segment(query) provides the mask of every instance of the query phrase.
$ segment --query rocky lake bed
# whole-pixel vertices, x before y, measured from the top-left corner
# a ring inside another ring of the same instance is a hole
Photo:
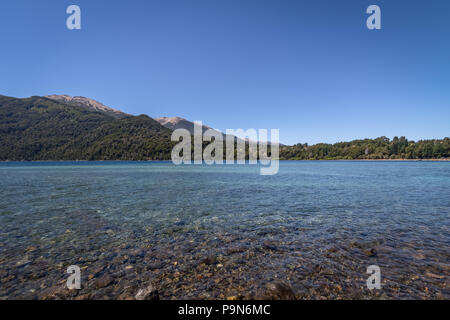
[[[75,299],[135,299],[139,300],[172,299],[222,299],[226,300],[259,299],[449,299],[450,258],[448,225],[449,209],[444,190],[422,194],[423,189],[414,182],[415,189],[405,196],[398,184],[386,186],[401,193],[393,200],[387,197],[385,191],[367,192],[364,200],[355,196],[359,189],[352,185],[335,186],[349,179],[341,176],[329,178],[333,183],[325,188],[310,180],[307,186],[292,185],[284,186],[286,176],[262,180],[263,187],[250,192],[248,184],[254,177],[241,171],[241,186],[233,183],[235,176],[227,177],[228,172],[213,172],[205,179],[198,180],[195,189],[165,182],[160,172],[173,170],[165,165],[156,168],[128,167],[126,174],[115,168],[114,179],[109,168],[88,168],[87,173],[93,183],[85,184],[86,176],[80,176],[77,168],[63,168],[65,182],[60,181],[61,169],[42,170],[31,178],[28,170],[21,167],[14,172],[14,178],[3,180],[3,191],[0,201],[0,299]],[[368,290],[366,283],[369,265],[378,265],[381,271],[381,289]],[[68,277],[67,268],[72,265],[79,266],[81,273],[81,290],[69,290],[66,285]],[[116,180],[107,186],[115,192],[107,197],[102,190],[105,180]],[[380,210],[380,192],[389,204],[386,214]],[[188,172],[178,172],[171,179],[199,177]],[[414,210],[433,212],[429,217],[415,214],[397,214]],[[220,190],[210,190],[211,174],[221,186]],[[130,171],[136,179],[129,185],[123,184]],[[152,183],[146,184],[139,177],[144,172]],[[438,175],[448,175],[448,167],[446,163]],[[133,199],[126,198],[130,188],[134,190]],[[72,179],[71,185],[67,187],[67,179]],[[444,178],[442,187],[449,186]],[[218,196],[224,192],[228,199]]]

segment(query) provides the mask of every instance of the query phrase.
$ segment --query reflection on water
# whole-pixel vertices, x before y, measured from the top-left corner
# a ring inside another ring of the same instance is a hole
[[[289,285],[297,298],[329,299],[346,298],[418,298],[449,299],[450,162],[290,161],[281,163],[279,174],[272,176],[260,176],[258,166],[175,166],[168,162],[122,162],[0,163],[0,299],[30,298],[35,299],[71,298],[89,299],[133,298],[139,289],[153,284],[162,299],[265,298],[267,284],[280,281]],[[82,291],[69,291],[63,287],[68,276],[65,272],[69,265],[80,265],[82,276]],[[366,287],[367,267],[374,264],[380,266],[382,274],[382,289],[370,291]]]

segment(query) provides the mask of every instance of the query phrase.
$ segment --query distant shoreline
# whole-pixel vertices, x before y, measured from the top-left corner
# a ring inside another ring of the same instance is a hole
[[[416,162],[445,162],[450,161],[450,158],[446,158],[442,159],[281,159],[278,161],[367,161],[386,162],[393,161]],[[0,160],[0,163],[10,163],[14,162],[21,163],[47,162],[79,162],[83,163],[90,162],[173,162],[170,160]]]

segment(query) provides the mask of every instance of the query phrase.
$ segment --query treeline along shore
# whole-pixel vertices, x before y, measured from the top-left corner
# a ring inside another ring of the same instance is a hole
[[[0,161],[91,160],[170,160],[172,148],[176,143],[171,140],[173,129],[162,125],[154,119],[146,115],[132,116],[104,106],[94,100],[80,97],[80,99],[70,99],[65,96],[33,97],[20,99],[0,95]],[[321,143],[312,145],[300,143],[292,146],[280,145],[280,160],[389,160],[404,159],[417,160],[434,159],[441,160],[450,158],[450,139],[446,137],[441,139],[413,141],[402,137],[395,137],[391,140],[385,137],[330,144]]]
[[[293,146],[282,146],[280,152],[280,159],[293,160],[396,160],[423,160],[427,159],[436,160],[448,159],[450,154],[450,139],[447,137],[443,139],[421,140],[416,142],[402,137],[395,137],[391,140],[386,137],[381,137],[374,139],[353,140],[349,142],[341,142],[333,144],[329,144],[321,143],[309,146],[308,144],[297,144]]]

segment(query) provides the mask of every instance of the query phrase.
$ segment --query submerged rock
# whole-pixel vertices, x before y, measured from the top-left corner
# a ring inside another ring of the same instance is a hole
[[[105,275],[96,281],[96,284],[97,288],[102,288],[106,287],[112,283],[114,279],[109,275]]]
[[[264,298],[266,299],[275,300],[295,300],[296,298],[295,294],[293,290],[288,284],[278,281],[274,282],[272,282],[266,285],[266,290]]]
[[[364,254],[369,257],[373,257],[377,255],[377,251],[373,248],[369,249],[367,249],[363,251]]]
[[[149,285],[149,286],[143,289],[140,289],[135,296],[135,299],[138,300],[159,300],[159,295],[158,290],[157,290],[151,285]]]
[[[277,251],[278,250],[278,246],[275,244],[271,242],[267,241],[266,240],[263,244],[263,248],[274,251]]]
[[[209,256],[207,257],[200,262],[207,265],[211,265],[216,263],[217,259],[215,256]]]
[[[50,287],[43,290],[38,294],[37,299],[42,300],[58,300],[62,299],[64,300],[71,296],[76,296],[77,294],[77,290],[71,290],[67,289],[64,285],[57,285]]]

